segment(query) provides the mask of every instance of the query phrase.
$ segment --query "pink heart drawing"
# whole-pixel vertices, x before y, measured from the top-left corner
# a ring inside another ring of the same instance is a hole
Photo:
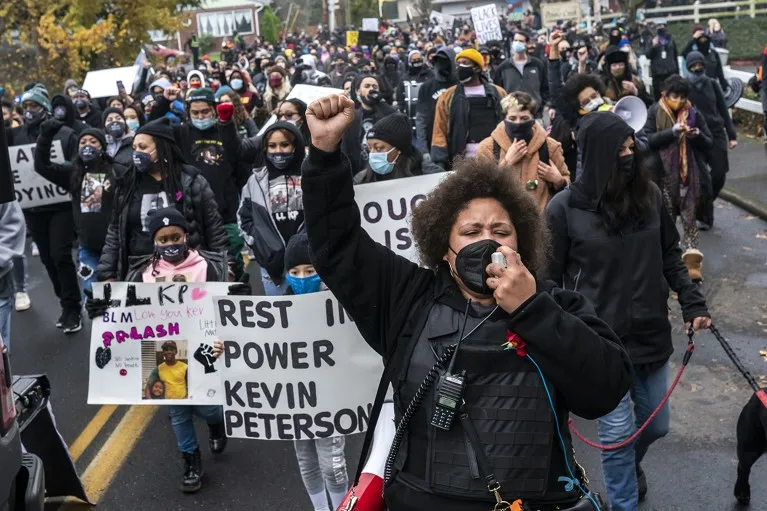
[[[193,300],[199,300],[205,297],[207,293],[204,289],[198,288],[193,288],[192,291],[191,296]]]

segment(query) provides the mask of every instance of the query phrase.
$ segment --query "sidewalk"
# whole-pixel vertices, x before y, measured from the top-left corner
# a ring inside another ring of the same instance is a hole
[[[730,163],[730,170],[727,176],[725,187],[719,197],[767,221],[767,155],[762,141],[739,137],[739,145],[729,153]]]

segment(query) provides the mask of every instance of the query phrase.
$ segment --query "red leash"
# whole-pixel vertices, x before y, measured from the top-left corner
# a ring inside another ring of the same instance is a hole
[[[575,427],[571,417],[568,421],[569,429],[574,435],[586,444],[593,448],[608,451],[616,450],[627,446],[635,441],[654,419],[667,402],[678,383],[691,357],[695,347],[693,339],[694,332],[691,327],[687,334],[689,338],[687,348],[684,355],[683,362],[679,369],[673,382],[664,397],[656,408],[636,432],[627,439],[617,444],[603,445],[592,441],[583,436]]]

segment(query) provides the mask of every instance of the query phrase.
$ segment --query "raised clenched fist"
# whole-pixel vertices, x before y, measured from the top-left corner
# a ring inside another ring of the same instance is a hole
[[[306,112],[307,123],[311,133],[312,145],[316,148],[326,152],[334,152],[338,147],[344,133],[353,122],[355,114],[355,106],[353,101],[344,95],[333,94],[319,99],[311,103]]]

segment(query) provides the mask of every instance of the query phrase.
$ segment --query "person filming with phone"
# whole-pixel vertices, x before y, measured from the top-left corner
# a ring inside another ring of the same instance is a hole
[[[496,509],[606,510],[599,496],[587,490],[585,474],[576,463],[567,425],[570,412],[592,420],[614,409],[631,386],[631,363],[618,338],[581,295],[540,279],[549,251],[548,231],[533,199],[495,161],[457,159],[455,170],[413,210],[412,233],[422,265],[402,257],[372,240],[362,227],[348,160],[339,149],[342,137],[354,120],[354,103],[344,96],[332,95],[313,102],[306,111],[312,144],[302,169],[302,186],[307,230],[314,268],[356,323],[366,342],[384,358],[385,367],[381,389],[392,387],[397,431],[389,456],[385,478],[384,502],[390,511],[434,509],[464,511]],[[368,427],[372,430],[385,392],[379,392]]]

